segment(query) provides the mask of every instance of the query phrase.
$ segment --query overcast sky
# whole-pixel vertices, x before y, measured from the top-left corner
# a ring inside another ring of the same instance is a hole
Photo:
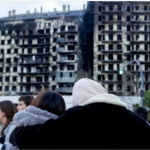
[[[82,10],[83,8],[83,4],[87,5],[85,4],[88,2],[84,1],[50,1],[52,2],[48,1],[0,1],[0,18],[5,17],[6,17],[8,16],[8,12],[13,10],[14,9],[16,10],[16,14],[24,14],[28,11],[26,10],[30,10],[30,13],[33,13],[35,8],[36,8],[37,13],[38,11],[39,13],[42,5],[43,9],[43,12],[54,11],[54,7],[55,8],[57,9],[55,10],[62,11],[62,5],[68,5],[69,3],[70,7],[70,10]]]

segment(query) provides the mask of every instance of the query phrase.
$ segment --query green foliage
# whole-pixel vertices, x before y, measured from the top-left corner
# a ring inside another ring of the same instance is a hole
[[[144,98],[145,103],[144,103],[146,107],[148,107],[150,110],[150,91],[146,91],[145,94],[145,100]]]
[[[135,108],[139,107],[139,103],[135,103],[137,104],[133,104],[134,109]]]

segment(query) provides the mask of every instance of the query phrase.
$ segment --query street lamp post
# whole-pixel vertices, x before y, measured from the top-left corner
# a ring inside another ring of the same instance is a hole
[[[120,66],[119,74],[123,74],[124,72],[124,68],[128,65],[132,64],[132,63],[136,62],[139,67],[140,71],[141,83],[141,96],[142,102],[142,106],[144,106],[144,83],[143,72],[140,62],[138,60],[134,60],[128,63],[123,65],[122,63]]]

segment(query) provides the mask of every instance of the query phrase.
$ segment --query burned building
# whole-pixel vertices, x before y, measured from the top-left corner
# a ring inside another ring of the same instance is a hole
[[[131,1],[97,1],[95,2],[89,2],[88,6],[94,13],[94,42],[93,49],[94,47],[93,77],[95,81],[101,82],[106,89],[111,93],[119,95],[135,95],[140,87],[140,77],[139,68],[137,64],[128,65],[125,69],[126,69],[126,75],[131,74],[128,76],[123,76],[118,74],[120,64],[123,63],[125,64],[135,59],[140,61],[144,74],[145,86],[145,90],[150,90],[149,82],[150,76],[150,1],[135,1],[137,2]],[[136,85],[137,81],[138,83],[137,87]]]
[[[79,60],[81,53],[82,42],[80,40],[80,30],[81,21],[86,11],[85,9],[77,11],[70,11],[69,4],[67,10],[65,4],[63,7],[63,11],[59,12],[54,8],[54,12],[43,13],[41,7],[41,12],[37,12],[35,8],[34,14],[29,11],[25,14],[20,15],[16,15],[15,9],[7,15],[10,15],[4,18],[0,18],[0,83],[0,95],[12,95],[35,94],[41,90],[48,89],[55,90],[62,94],[72,94],[72,89],[74,82],[78,79],[77,70],[83,69],[77,64],[80,64]]]

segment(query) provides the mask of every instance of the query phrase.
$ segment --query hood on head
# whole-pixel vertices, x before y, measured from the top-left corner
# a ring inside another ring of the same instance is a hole
[[[108,94],[108,93],[101,84],[97,82],[90,79],[84,78],[81,79],[74,84],[73,91],[73,106],[76,106],[81,104],[88,100],[94,96],[98,95],[99,94]]]

